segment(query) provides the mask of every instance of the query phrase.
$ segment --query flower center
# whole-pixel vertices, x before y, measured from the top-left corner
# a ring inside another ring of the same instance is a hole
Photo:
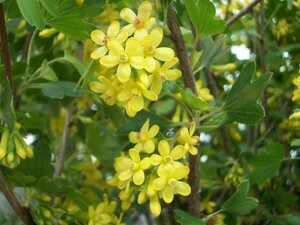
[[[140,132],[138,133],[137,134],[137,138],[140,140],[145,140],[146,137],[145,134],[144,134]]]
[[[128,58],[129,57],[125,54],[121,54],[119,57],[119,60],[124,63],[127,62]]]
[[[134,22],[134,26],[137,28],[142,28],[144,24],[143,23],[142,19],[141,18],[137,16]]]
[[[111,37],[105,36],[102,41],[104,45],[107,45],[107,43],[110,38]]]
[[[169,156],[165,156],[164,158],[164,162],[167,163],[171,162],[172,160],[173,159]]]
[[[152,55],[153,54],[155,49],[153,45],[152,44],[148,44],[145,50],[145,54],[148,55]]]
[[[134,169],[138,168],[137,167],[136,163],[131,163],[130,165],[130,169],[134,170]]]
[[[175,187],[176,183],[176,180],[175,179],[171,179],[169,182],[170,186]]]

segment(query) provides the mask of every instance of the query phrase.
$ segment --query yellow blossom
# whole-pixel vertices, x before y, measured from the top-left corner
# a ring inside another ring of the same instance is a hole
[[[136,115],[136,113],[142,110],[144,106],[144,97],[155,102],[158,98],[157,94],[151,91],[147,90],[147,87],[141,82],[129,80],[129,81],[124,84],[117,97],[119,101],[124,103],[127,114],[132,117]]]
[[[147,1],[143,1],[145,2],[142,2],[138,9],[138,13],[137,15],[129,8],[124,8],[120,13],[120,17],[124,20],[130,24],[126,26],[122,29],[127,32],[129,36],[133,34],[134,32],[134,36],[138,39],[142,39],[146,34],[147,36],[147,30],[151,29],[155,21],[155,17],[151,17],[152,10],[152,6],[151,2]]]
[[[98,81],[92,81],[90,84],[90,89],[94,92],[96,93],[100,93],[103,100],[107,105],[113,105],[115,104],[117,100],[117,97],[119,85],[118,79],[117,81],[116,76],[112,76],[111,79],[109,79],[103,76],[99,76],[98,79]]]
[[[105,203],[101,203],[95,208],[94,206],[90,206],[88,210],[89,220],[89,221],[88,225],[102,225],[109,224],[111,221],[112,220],[110,215],[109,214],[104,212],[105,208]]]
[[[106,4],[106,8],[100,15],[95,18],[98,22],[102,23],[106,23],[111,22],[117,19],[119,19],[120,15],[119,17],[119,12],[115,10],[116,5],[114,4]]]
[[[198,151],[196,147],[195,147],[198,143],[200,139],[200,137],[198,136],[193,136],[195,131],[195,124],[192,124],[189,129],[189,130],[185,127],[181,128],[179,132],[179,135],[177,136],[177,140],[179,143],[184,145],[187,151],[189,151],[190,154],[195,155],[196,155]]]
[[[132,179],[134,184],[139,185],[141,185],[144,181],[145,177],[144,170],[148,169],[151,165],[151,163],[149,157],[145,157],[145,158],[141,160],[139,153],[139,151],[133,148],[129,150],[129,154],[130,158],[122,156],[121,157],[119,161],[119,167],[121,172],[120,173],[118,177],[121,181],[127,181]]]
[[[150,34],[145,36],[141,41],[144,48],[145,60],[145,68],[148,72],[152,72],[156,67],[155,59],[162,61],[168,61],[172,60],[173,57],[174,59],[175,54],[173,49],[165,47],[158,47],[160,44],[163,38],[163,32],[162,28],[158,27],[155,27],[150,33]]]
[[[178,62],[178,58],[175,57],[168,61],[167,61],[161,66],[159,62],[155,61],[156,65],[155,69],[150,76],[151,84],[151,90],[157,94],[159,94],[161,91],[163,82],[166,80],[173,80],[178,79],[181,75],[181,71],[177,69],[170,69]]]
[[[127,40],[125,50],[124,48],[118,41],[114,40],[107,42],[107,46],[110,51],[110,55],[104,56],[100,59],[100,63],[105,66],[109,68],[116,66],[117,66],[117,74],[116,74],[119,81],[124,82],[128,81],[130,77],[131,73],[131,67],[135,68],[140,70],[144,68],[144,60],[143,56],[142,49],[138,42],[135,38],[131,38]]]
[[[130,142],[136,144],[134,147],[136,149],[140,151],[143,151],[147,153],[152,153],[155,149],[155,141],[154,137],[158,134],[159,130],[159,127],[156,125],[154,125],[149,128],[149,124],[150,122],[148,118],[145,123],[143,125],[140,131],[141,132],[137,132],[133,131],[129,133],[129,138]]]
[[[173,148],[171,152],[170,144],[165,140],[161,140],[158,145],[158,150],[160,155],[156,154],[153,154],[151,157],[151,161],[153,165],[159,165],[158,169],[158,173],[162,168],[162,167],[171,165],[176,168],[182,166],[182,164],[176,160],[182,159],[185,155],[186,151],[184,146],[182,145],[178,145]]]
[[[292,101],[298,102],[300,99],[300,76],[297,76],[299,77],[293,79],[293,83],[297,86],[297,88],[293,93]]]
[[[9,132],[8,128],[4,127],[3,126],[3,131],[1,139],[0,148],[0,160],[1,160],[5,157],[7,153],[7,149],[9,140]]]
[[[202,101],[206,101],[208,102],[213,100],[214,98],[210,93],[209,89],[207,88],[202,88],[202,80],[198,80],[196,83],[197,90],[198,92],[198,96]]]
[[[93,59],[98,59],[105,55],[108,51],[108,42],[113,41],[113,40],[120,43],[119,44],[124,42],[127,38],[127,33],[123,31],[120,31],[120,23],[117,21],[113,21],[108,28],[107,33],[106,35],[101,29],[100,31],[100,29],[92,31],[91,35],[91,39],[97,44],[101,46],[92,52],[90,56]]]
[[[161,192],[163,199],[166,203],[171,203],[173,200],[175,194],[179,194],[184,196],[188,196],[191,192],[191,188],[190,187],[186,182],[180,181],[181,180],[187,176],[189,172],[189,168],[185,166],[181,166],[175,168],[170,165],[163,167],[161,167],[162,169],[158,171],[159,178],[156,178],[153,183],[154,189]]]

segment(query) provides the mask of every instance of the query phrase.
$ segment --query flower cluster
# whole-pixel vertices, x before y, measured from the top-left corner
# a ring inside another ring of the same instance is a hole
[[[134,193],[138,193],[138,203],[142,204],[149,200],[150,202],[150,210],[154,216],[160,215],[161,211],[160,199],[167,203],[173,202],[174,195],[178,194],[184,196],[188,196],[191,191],[190,186],[184,181],[189,173],[189,169],[186,165],[185,157],[188,152],[196,154],[198,149],[194,146],[198,145],[199,137],[193,136],[196,126],[192,125],[189,130],[185,127],[181,128],[175,138],[170,142],[164,139],[160,140],[157,137],[159,130],[159,126],[155,125],[150,127],[150,122],[148,118],[139,131],[133,131],[129,133],[129,141],[134,144],[133,148],[129,149],[128,153],[123,152],[120,156],[115,159],[114,167],[116,172],[113,178],[108,181],[109,184],[118,187],[121,191],[119,196],[122,201],[122,209],[126,210],[134,200]]]
[[[16,167],[20,162],[21,159],[30,158],[34,157],[33,156],[33,149],[25,143],[25,142],[22,135],[20,134],[19,130],[22,126],[16,122],[15,129],[11,135],[6,125],[2,130],[2,135],[0,145],[0,163],[5,166],[12,168]]]
[[[128,24],[122,28],[119,21],[115,20],[109,26],[106,32],[99,29],[95,30],[91,33],[91,38],[99,47],[90,54],[91,58],[99,61],[103,69],[97,81],[90,82],[90,87],[93,92],[100,94],[102,100],[109,105],[113,105],[117,103],[125,109],[127,114],[132,117],[144,108],[144,98],[152,101],[156,101],[162,89],[162,85],[165,80],[175,80],[181,76],[181,72],[177,69],[172,68],[178,61],[172,48],[160,47],[163,37],[163,30],[159,27],[152,28],[155,22],[155,18],[151,17],[152,11],[152,5],[149,1],[145,1],[139,6],[137,14],[127,7],[120,11],[120,17]]]

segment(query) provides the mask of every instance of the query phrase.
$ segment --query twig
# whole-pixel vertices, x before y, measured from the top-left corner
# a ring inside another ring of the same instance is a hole
[[[176,16],[174,8],[171,3],[168,8],[167,21],[168,26],[171,32],[170,38],[175,46],[175,50],[179,59],[179,63],[183,76],[185,86],[191,89],[196,96],[197,92],[195,80],[189,58],[187,52],[186,46],[184,44],[183,38],[177,22]],[[191,187],[191,193],[189,197],[189,212],[196,217],[200,217],[199,203],[200,199],[199,189],[200,177],[200,151],[198,148],[198,153],[194,156],[190,155],[189,160],[189,164],[190,172],[188,178],[188,182]]]
[[[36,225],[36,224],[32,218],[27,208],[23,207],[18,200],[8,184],[8,183],[0,168],[0,189],[3,193],[7,200],[18,216],[26,225]]]
[[[66,110],[66,114],[64,128],[62,137],[62,141],[60,149],[58,158],[56,164],[55,172],[54,173],[54,177],[59,177],[62,173],[64,166],[64,161],[66,150],[67,144],[67,140],[69,135],[70,129],[70,119],[71,115],[70,110]]]
[[[261,0],[256,0],[254,1],[245,8],[244,9],[240,11],[240,13],[232,17],[226,21],[227,28],[229,27],[237,21],[242,17],[252,10]]]
[[[6,27],[4,13],[3,5],[4,4],[0,3],[0,33],[1,41],[2,55],[4,64],[5,72],[9,82],[9,84],[13,93],[14,93],[13,74],[11,65],[8,41]]]

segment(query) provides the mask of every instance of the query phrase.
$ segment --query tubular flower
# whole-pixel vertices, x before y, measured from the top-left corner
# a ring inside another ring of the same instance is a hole
[[[125,50],[123,47],[119,42],[115,40],[107,42],[107,46],[110,51],[108,56],[104,56],[100,59],[100,63],[105,66],[109,68],[116,66],[118,66],[117,69],[117,77],[120,82],[125,82],[129,80],[131,73],[131,67],[141,70],[144,66],[144,61],[143,54],[141,50],[141,47],[138,42],[135,38],[131,38],[127,40]]]
[[[170,165],[169,165],[165,167],[158,171],[159,178],[154,179],[153,185],[154,189],[161,192],[163,199],[166,203],[171,203],[173,200],[175,194],[179,194],[184,196],[188,196],[191,192],[191,189],[189,185],[181,180],[187,176],[189,172],[189,168],[185,166],[181,166],[175,168]]]
[[[134,149],[129,149],[129,154],[130,158],[125,157],[121,157],[123,158],[118,162],[121,163],[120,167],[122,167],[123,171],[118,175],[119,180],[123,181],[127,181],[132,179],[134,184],[139,185],[140,185],[144,182],[145,178],[144,170],[148,169],[151,165],[149,157],[147,157],[141,160],[138,150]]]
[[[151,90],[157,94],[159,94],[161,91],[163,82],[166,80],[173,80],[178,79],[181,75],[181,71],[177,69],[170,69],[179,61],[176,57],[172,59],[168,61],[167,61],[161,66],[159,62],[155,61],[156,65],[155,69],[150,76],[151,84]]]
[[[90,57],[95,60],[100,58],[105,55],[108,51],[109,50],[107,46],[108,42],[114,40],[120,43],[123,43],[127,38],[127,33],[123,31],[120,31],[120,23],[117,21],[113,21],[108,28],[107,33],[106,35],[101,29],[100,31],[100,29],[92,31],[91,35],[91,39],[97,44],[101,46],[91,53]]]
[[[177,137],[177,141],[181,144],[183,144],[188,152],[193,155],[196,155],[198,151],[196,147],[195,147],[198,143],[200,139],[200,137],[198,136],[193,136],[193,135],[195,131],[195,124],[192,124],[189,129],[189,130],[185,127],[181,128]]]
[[[149,124],[150,122],[148,118],[145,123],[143,125],[140,131],[141,132],[137,132],[133,131],[129,133],[129,138],[130,142],[136,144],[134,148],[140,151],[143,151],[147,153],[152,153],[155,149],[155,141],[154,137],[158,134],[159,130],[159,127],[156,125],[154,125],[149,128]]]
[[[151,91],[147,90],[147,88],[143,83],[139,82],[135,82],[131,80],[130,80],[124,84],[122,88],[117,97],[119,101],[125,104],[125,108],[128,115],[132,117],[136,115],[136,113],[142,110],[144,106],[144,100],[143,96],[150,100],[155,101],[159,98],[158,97],[157,94]]]
[[[93,92],[97,93],[101,93],[101,97],[106,104],[109,105],[113,105],[116,103],[117,99],[119,84],[118,79],[117,81],[116,76],[112,76],[111,79],[109,79],[103,76],[99,76],[98,79],[98,81],[92,81],[90,84],[90,88]]]
[[[143,38],[141,42],[144,48],[145,60],[145,68],[148,72],[152,72],[156,67],[155,59],[162,61],[168,61],[174,58],[175,54],[173,49],[165,47],[158,47],[160,44],[163,38],[163,31],[160,27],[156,27],[151,31],[149,35],[147,35]]]
[[[112,219],[110,215],[109,214],[105,212],[105,203],[100,203],[96,208],[96,210],[94,206],[90,206],[88,210],[89,220],[89,221],[88,225],[102,225],[108,224],[110,223]]]
[[[152,6],[151,2],[147,1],[145,1],[139,6],[138,10],[138,14],[137,15],[129,8],[124,8],[120,13],[120,17],[124,20],[130,24],[126,26],[122,29],[127,32],[129,36],[133,34],[134,32],[134,36],[138,39],[142,39],[146,34],[147,36],[147,30],[151,29],[155,21],[155,17],[151,17],[152,10]]]
[[[160,155],[156,154],[153,154],[151,157],[151,161],[153,165],[159,165],[158,170],[159,171],[163,169],[162,167],[171,165],[175,167],[179,167],[183,164],[180,164],[182,163],[175,161],[181,159],[185,156],[186,151],[184,146],[180,145],[175,146],[172,150],[172,152],[169,143],[165,140],[163,140],[159,142],[158,146],[158,150]]]
[[[196,83],[196,85],[198,92],[198,96],[202,101],[206,101],[209,102],[213,100],[214,98],[210,93],[209,89],[207,88],[202,88],[202,80],[198,80]]]

